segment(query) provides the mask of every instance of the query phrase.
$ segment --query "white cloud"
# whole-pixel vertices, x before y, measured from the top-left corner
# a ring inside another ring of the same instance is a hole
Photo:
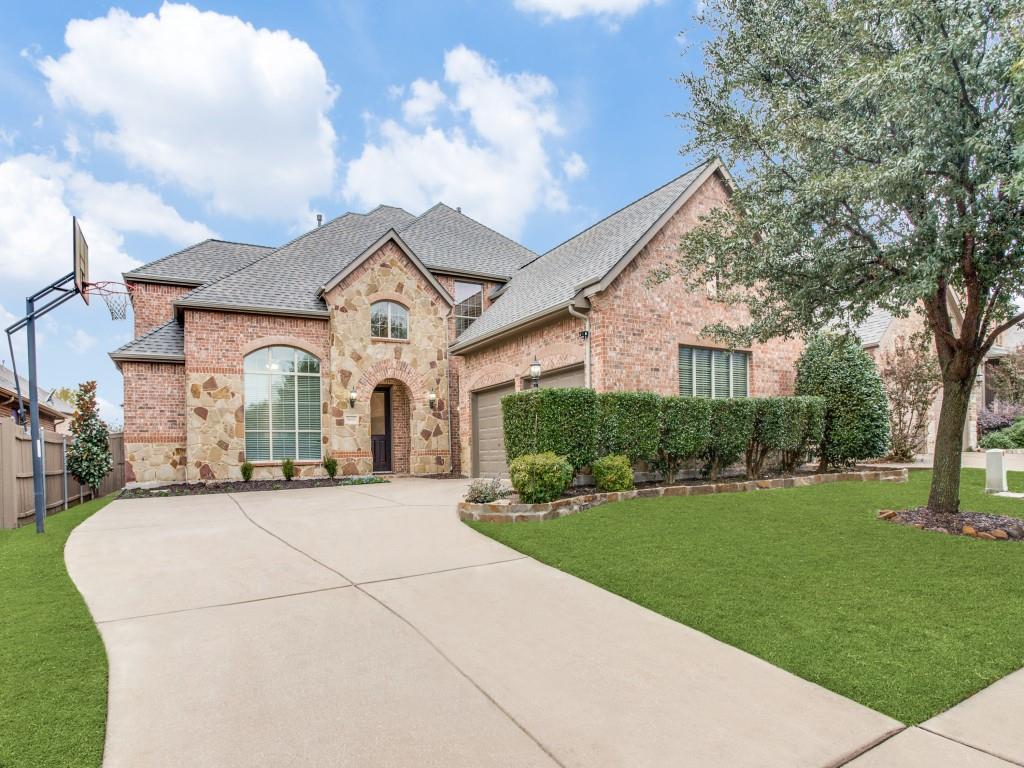
[[[568,179],[573,180],[579,179],[586,175],[588,167],[584,159],[577,152],[573,152],[562,162],[562,169]]]
[[[63,146],[73,160],[75,160],[80,153],[82,153],[82,145],[76,133],[72,130],[68,130],[65,135]]]
[[[73,211],[78,216],[90,250],[90,275],[92,279],[119,279],[120,273],[140,264],[125,252],[123,235],[130,232],[161,237],[182,245],[211,236],[212,232],[203,224],[185,219],[147,188],[136,184],[102,182],[70,165],[38,155],[24,154],[0,162],[0,268],[6,279],[44,284],[71,271],[70,223]]]
[[[70,21],[64,34],[68,51],[56,59],[48,57],[38,62],[55,105],[74,107],[112,124],[110,132],[98,131],[97,144],[121,154],[130,163],[176,183],[209,202],[214,210],[243,217],[306,218],[311,197],[330,193],[336,179],[335,132],[327,116],[337,96],[337,88],[331,85],[319,57],[307,44],[283,31],[260,30],[236,17],[201,11],[190,5],[164,3],[158,13],[137,17],[115,8],[102,18]]]
[[[77,354],[84,354],[96,346],[98,339],[81,328],[76,328],[67,341],[67,345]]]
[[[587,15],[595,16],[607,19],[621,19],[632,15],[646,6],[659,3],[664,0],[515,0],[515,7],[522,11],[541,14],[545,19],[567,20]]]
[[[446,96],[436,81],[426,81],[418,78],[410,85],[410,97],[402,105],[403,115],[406,121],[412,123],[428,123],[432,121],[435,112],[446,100]]]
[[[450,106],[453,124],[447,127],[411,125],[388,118],[379,125],[379,135],[365,145],[360,156],[349,164],[344,185],[345,197],[367,208],[385,202],[420,211],[439,201],[463,208],[466,213],[514,237],[518,234],[528,214],[542,206],[564,211],[568,204],[560,181],[551,170],[550,143],[564,133],[553,102],[556,88],[547,77],[529,73],[507,75],[498,71],[494,63],[462,45],[445,54],[444,79],[452,94],[447,98],[438,83],[414,82],[412,99],[416,99],[416,84],[436,102],[438,95]],[[413,109],[414,117],[424,113]]]

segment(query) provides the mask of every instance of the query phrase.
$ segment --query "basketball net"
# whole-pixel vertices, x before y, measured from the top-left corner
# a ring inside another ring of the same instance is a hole
[[[126,284],[115,281],[103,281],[94,283],[88,283],[85,289],[89,295],[99,295],[104,301],[109,311],[112,320],[118,321],[127,319],[128,307],[130,303],[131,289]]]

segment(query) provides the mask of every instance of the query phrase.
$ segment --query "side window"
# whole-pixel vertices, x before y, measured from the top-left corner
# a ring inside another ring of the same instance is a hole
[[[245,453],[247,461],[262,461],[290,459],[317,460],[321,458],[321,390],[320,361],[303,350],[284,346],[275,346],[257,350],[246,356],[244,362],[244,391]]]
[[[679,395],[715,398],[748,397],[748,376],[749,352],[683,346],[679,346]]]
[[[400,304],[390,301],[379,301],[371,305],[371,336],[378,338],[384,338],[404,340],[408,339],[409,327],[408,310]]]
[[[483,296],[483,286],[478,283],[455,281],[454,286],[454,296],[456,303],[454,310],[456,337],[464,332],[482,314]]]

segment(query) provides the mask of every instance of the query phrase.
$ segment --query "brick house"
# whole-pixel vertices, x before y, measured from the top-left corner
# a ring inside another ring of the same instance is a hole
[[[502,474],[505,468],[499,404],[501,395],[533,384],[528,371],[535,360],[541,364],[540,386],[588,386],[598,390],[633,389],[712,396],[785,394],[791,392],[799,341],[784,341],[735,350],[722,349],[700,335],[702,326],[741,311],[715,302],[713,289],[692,292],[673,282],[651,287],[645,282],[652,269],[672,262],[680,234],[712,207],[728,203],[729,177],[717,160],[696,167],[540,256],[442,203],[418,216],[384,205],[366,214],[347,213],[276,249],[208,240],[126,273],[135,313],[135,339],[110,354],[124,376],[126,475],[131,484],[236,479],[245,460],[257,465],[256,477],[279,477],[282,459],[294,458],[303,476],[322,474],[322,457],[335,456],[344,474],[372,472]]]

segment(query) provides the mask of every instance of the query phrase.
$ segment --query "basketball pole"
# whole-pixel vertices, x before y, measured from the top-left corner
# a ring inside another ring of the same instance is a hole
[[[39,403],[37,374],[35,321],[57,307],[78,295],[79,291],[75,284],[75,273],[71,272],[38,292],[26,298],[26,315],[6,329],[10,346],[13,350],[12,335],[22,329],[26,329],[29,382],[30,435],[32,448],[33,488],[36,533],[44,533],[46,509],[42,434],[39,418]],[[24,404],[15,361],[12,354],[12,366],[19,403],[19,413],[23,420]],[[52,293],[58,293],[58,296],[37,307],[37,303]]]

